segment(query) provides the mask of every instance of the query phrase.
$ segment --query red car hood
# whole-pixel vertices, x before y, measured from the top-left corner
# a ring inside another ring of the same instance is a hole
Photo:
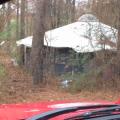
[[[108,102],[82,102],[68,101],[70,102],[66,101],[60,101],[58,102],[44,102],[36,103],[20,104],[12,104],[8,105],[6,104],[0,105],[0,120],[19,120],[28,118],[41,113],[47,112],[51,110],[55,110],[55,109],[68,107],[81,106],[91,105],[106,104],[112,104]],[[62,115],[56,118],[52,119],[53,120],[60,120],[66,117],[68,117],[72,115],[73,115],[73,113],[69,113],[69,114]]]

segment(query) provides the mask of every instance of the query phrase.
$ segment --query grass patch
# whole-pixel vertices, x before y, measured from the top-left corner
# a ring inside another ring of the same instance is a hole
[[[4,77],[6,75],[6,71],[4,66],[1,64],[0,65],[0,77]]]

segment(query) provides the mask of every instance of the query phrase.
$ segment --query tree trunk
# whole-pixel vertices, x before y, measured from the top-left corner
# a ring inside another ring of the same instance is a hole
[[[20,21],[21,25],[20,36],[21,39],[25,37],[25,5],[26,1],[25,3],[26,0],[21,0],[21,17]]]
[[[44,43],[44,34],[46,30],[46,13],[48,13],[47,9],[48,5],[48,2],[51,0],[37,0],[36,3],[36,9],[35,22],[34,27],[33,40],[31,58],[32,56],[31,60],[32,59],[31,63],[32,67],[33,80],[33,84],[37,85],[38,84],[43,84],[44,80],[43,79],[43,67],[44,55],[43,57],[44,49],[43,47]]]
[[[27,0],[21,0],[21,10],[20,23],[21,27],[20,25],[20,39],[26,38],[25,37],[25,1]],[[24,46],[21,46],[20,49],[20,64],[23,65],[24,65],[24,51],[23,53],[24,49]]]
[[[75,20],[76,9],[75,11],[76,7],[75,9],[76,0],[73,0],[72,3],[72,14],[71,18],[72,16],[71,21],[74,22]]]
[[[8,53],[11,54],[11,51],[10,53],[11,49],[11,33],[10,28],[11,20],[10,16],[11,18],[11,3],[9,1],[8,3],[7,6],[8,4],[7,9],[7,41],[9,41],[8,48]]]
[[[117,44],[118,54],[120,55],[120,11],[119,4],[120,6],[120,1],[117,1],[117,3],[118,7],[117,5],[118,11],[118,39]],[[118,57],[120,58],[120,56]]]
[[[19,40],[19,11],[20,13],[19,8],[19,0],[17,0],[17,11],[16,20],[17,24],[16,29],[16,40]]]

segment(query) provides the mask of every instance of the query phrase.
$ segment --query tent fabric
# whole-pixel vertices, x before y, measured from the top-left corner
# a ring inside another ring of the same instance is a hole
[[[46,46],[58,48],[63,48],[68,47],[66,48],[71,48],[77,52],[92,52],[104,49],[108,49],[115,50],[116,48],[106,43],[107,44],[100,44],[102,40],[103,41],[108,40],[114,43],[115,45],[117,42],[117,30],[109,26],[104,24],[97,21],[91,22],[90,21],[86,22],[83,21],[83,18],[85,18],[85,15],[81,17],[81,20],[79,18],[79,21],[68,25],[51,30],[46,32],[45,34],[44,41],[44,45]],[[17,41],[17,45],[21,45],[22,44],[28,47],[32,47],[32,36],[28,37],[19,41]],[[88,15],[86,15],[90,17],[87,18],[90,19],[93,17]],[[95,17],[94,19],[96,19]],[[81,21],[82,20],[82,23]]]

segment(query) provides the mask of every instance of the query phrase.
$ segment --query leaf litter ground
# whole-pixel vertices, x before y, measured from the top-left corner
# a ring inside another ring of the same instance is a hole
[[[10,56],[5,53],[6,52],[0,51],[0,63],[3,67],[4,66],[5,71],[5,75],[1,76],[0,79],[0,104],[5,104],[5,103],[9,104],[14,103],[21,103],[38,102],[42,101],[67,100],[76,100],[89,101],[104,100],[113,101],[118,99],[119,95],[119,94],[117,91],[116,94],[113,90],[113,92],[107,91],[106,92],[101,90],[96,92],[96,91],[91,92],[87,91],[82,91],[78,93],[72,93],[68,92],[58,89],[48,86],[43,88],[43,87],[41,88],[37,86],[37,87],[32,85],[32,76],[22,68],[18,66],[13,66]]]

